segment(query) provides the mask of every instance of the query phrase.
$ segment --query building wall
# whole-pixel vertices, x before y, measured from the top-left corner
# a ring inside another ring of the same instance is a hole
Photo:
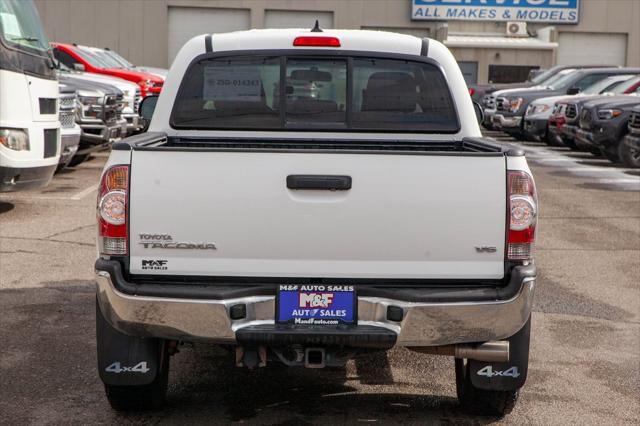
[[[35,0],[48,35],[52,41],[71,42],[115,49],[136,64],[165,67],[169,65],[168,45],[168,10],[170,6],[183,6],[215,8],[241,8],[250,10],[250,23],[252,28],[264,28],[266,10],[313,11],[333,12],[334,28],[363,28],[396,30],[440,39],[446,31],[441,31],[444,24],[433,21],[411,21],[411,0]],[[579,25],[557,25],[557,31],[618,33],[627,33],[627,53],[625,66],[640,66],[640,0],[582,0]],[[554,63],[553,53],[530,51],[500,51],[500,57],[496,59],[496,51],[489,49],[478,51],[467,49],[455,49],[454,53],[462,60],[479,60],[479,81],[486,81],[486,65],[492,63],[533,64],[548,67]],[[448,32],[504,33],[505,23],[452,21],[448,23]],[[529,26],[534,31],[544,25],[537,24]],[[585,47],[585,56],[590,54]]]

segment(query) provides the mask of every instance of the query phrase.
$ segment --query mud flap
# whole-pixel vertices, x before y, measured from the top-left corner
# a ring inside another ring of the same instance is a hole
[[[165,352],[163,348],[164,343],[161,339],[132,337],[122,333],[112,327],[105,319],[96,301],[96,330],[98,363],[99,375],[104,384],[116,386],[133,386],[148,385],[154,381],[159,372],[160,366],[163,361],[161,358]]]
[[[470,378],[473,386],[480,389],[491,390],[512,391],[521,388],[525,383],[528,371],[529,346],[530,338],[530,328],[531,316],[525,324],[516,334],[507,339],[510,345],[510,356],[508,362],[487,362],[483,361],[469,360],[470,366]]]

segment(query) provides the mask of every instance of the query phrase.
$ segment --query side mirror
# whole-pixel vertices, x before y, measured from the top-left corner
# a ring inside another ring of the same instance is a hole
[[[473,100],[473,104],[478,124],[482,124],[484,120],[484,114],[483,110],[481,106],[478,102],[474,101]]]
[[[144,131],[148,128],[158,101],[158,95],[149,95],[142,100],[139,106],[139,114],[142,118],[144,122]]]
[[[580,88],[576,87],[572,87],[567,90],[567,95],[575,95],[580,93]]]
[[[73,68],[75,71],[79,71],[83,72],[85,71],[85,67],[84,64],[80,63],[74,63]]]

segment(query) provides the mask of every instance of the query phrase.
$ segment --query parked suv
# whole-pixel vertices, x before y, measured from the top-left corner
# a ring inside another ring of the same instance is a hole
[[[560,145],[551,132],[551,118],[556,102],[567,99],[580,98],[599,95],[612,90],[623,82],[633,77],[633,74],[622,74],[608,77],[601,80],[585,88],[581,93],[574,95],[563,95],[539,98],[532,101],[527,108],[524,117],[524,131],[527,139],[539,141],[545,141],[549,144],[554,145]],[[558,124],[557,120],[554,120],[554,124]]]
[[[81,138],[78,150],[68,165],[73,166],[77,165],[84,161],[91,153],[108,147],[115,141],[119,140],[127,134],[127,122],[122,118],[123,98],[122,92],[114,86],[74,77],[72,74],[66,75],[60,74],[59,81],[77,90],[79,106],[76,120],[82,131]]]
[[[640,68],[592,68],[572,71],[547,86],[502,92],[496,92],[496,113],[493,117],[494,124],[498,125],[502,130],[521,140],[525,137],[523,116],[530,102],[539,98],[562,95],[573,95],[579,93],[589,86],[609,76],[620,74],[633,74],[640,73]]]
[[[556,140],[568,146],[573,149],[587,150],[595,154],[600,155],[600,150],[591,145],[586,146],[581,144],[575,137],[576,131],[579,127],[579,117],[583,105],[594,100],[603,99],[602,95],[592,95],[594,96],[574,97],[567,97],[557,102],[557,108],[550,120],[550,132],[556,136]],[[634,77],[621,83],[603,95],[611,96],[637,93],[640,89],[640,77]],[[560,121],[564,124],[559,125]]]
[[[235,355],[235,366],[253,369],[272,363],[311,368],[337,367],[362,354],[402,346],[418,352],[454,356],[458,396],[463,408],[472,412],[503,415],[511,410],[527,377],[531,311],[536,274],[533,256],[538,206],[535,185],[522,150],[482,138],[473,104],[457,62],[447,48],[437,41],[392,33],[352,30],[305,31],[292,29],[247,31],[194,37],[177,54],[162,95],[144,99],[140,107],[144,118],[153,115],[148,132],[115,143],[101,177],[97,207],[97,344],[99,373],[112,407],[122,409],[162,406],[167,388],[169,361],[178,341],[196,341],[227,346]],[[301,90],[300,80],[319,90]]]
[[[640,96],[628,95],[596,100],[586,103],[581,110],[579,123],[580,127],[576,132],[576,137],[579,142],[587,146],[591,145],[599,149],[604,156],[614,163],[621,162],[621,149],[626,147],[622,142],[628,130],[628,120],[632,109],[640,103]]]
[[[164,79],[154,74],[140,71],[114,67],[106,63],[91,51],[90,47],[74,44],[52,43],[54,55],[56,59],[64,64],[69,68],[93,73],[110,75],[130,81],[140,86],[141,94],[143,98],[150,94],[159,94],[164,83]]]
[[[640,168],[640,104],[632,109],[628,123],[628,134],[624,140],[624,146],[621,147],[620,156],[622,163],[630,167]]]
[[[552,84],[564,76],[578,69],[597,68],[601,68],[603,65],[559,65],[543,71],[525,82],[520,83],[500,84],[491,84],[483,86],[473,85],[469,87],[473,92],[473,99],[479,101],[484,111],[484,118],[483,127],[490,129],[496,128],[493,122],[493,117],[496,112],[496,104],[497,92],[505,93],[504,90],[515,91],[521,89],[535,87],[543,88]]]

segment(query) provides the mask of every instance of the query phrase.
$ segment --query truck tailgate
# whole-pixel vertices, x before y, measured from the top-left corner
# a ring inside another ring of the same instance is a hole
[[[503,278],[506,210],[505,158],[501,156],[381,154],[296,152],[249,152],[133,150],[131,164],[130,221],[130,270],[132,274],[267,277],[489,279]],[[339,175],[352,177],[352,189],[335,191],[287,189],[288,175]]]

